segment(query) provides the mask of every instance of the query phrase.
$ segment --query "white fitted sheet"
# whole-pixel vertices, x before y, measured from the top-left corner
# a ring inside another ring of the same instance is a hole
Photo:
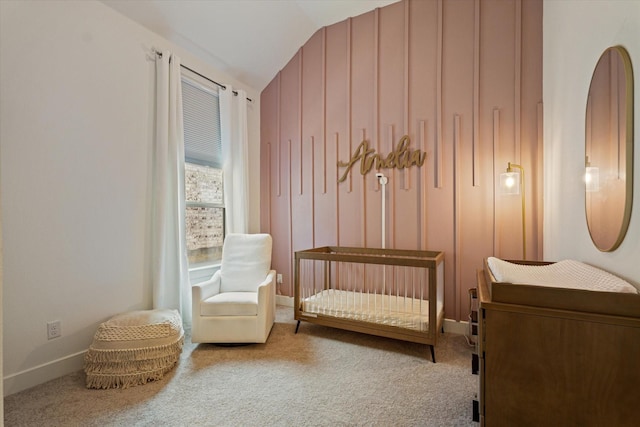
[[[429,315],[429,301],[400,296],[328,289],[302,299],[302,311],[309,313],[320,314],[340,318],[350,319],[422,331],[428,331]],[[438,314],[443,310],[442,303],[437,303]]]

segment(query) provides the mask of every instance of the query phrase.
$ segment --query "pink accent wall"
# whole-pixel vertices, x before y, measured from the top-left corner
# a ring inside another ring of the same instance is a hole
[[[381,247],[381,190],[373,171],[362,177],[357,164],[344,182],[336,183],[344,168],[337,168],[337,161],[347,161],[363,139],[384,156],[392,150],[403,135],[410,135],[412,150],[420,149],[428,155],[423,166],[402,170],[382,170],[387,175],[386,242],[387,248],[439,250],[445,252],[445,317],[464,321],[468,313],[468,289],[476,286],[475,275],[485,257],[493,255],[511,259],[522,259],[522,230],[520,197],[498,195],[497,183],[509,160],[525,167],[527,250],[528,259],[540,259],[542,247],[542,188],[541,184],[542,134],[542,0],[405,0],[318,30],[261,93],[261,230],[274,236],[273,265],[284,278],[280,293],[293,296],[293,252],[326,245]]]

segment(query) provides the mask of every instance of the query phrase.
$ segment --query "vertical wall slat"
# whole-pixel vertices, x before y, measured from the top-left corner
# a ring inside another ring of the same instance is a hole
[[[315,140],[313,136],[310,137],[311,157],[311,166],[310,164],[311,172],[311,205],[312,203],[311,212],[312,217],[311,220],[312,247],[316,247],[315,230],[315,201],[316,197],[315,190]]]
[[[289,228],[288,226],[289,234],[289,247],[292,252],[294,249],[294,245],[293,236],[294,232],[293,227],[293,209],[292,192],[293,180],[291,179],[293,170],[292,169],[292,141],[290,138],[288,141],[288,176],[290,177],[288,181],[289,184],[288,189],[288,212]],[[290,266],[289,277],[293,277],[293,266],[291,263]],[[291,289],[293,284],[290,283]]]
[[[537,231],[537,259],[543,260],[543,231],[542,222],[544,205],[543,207],[544,200],[540,195],[543,190],[543,174],[541,173],[541,167],[537,166],[535,175],[537,178],[537,187],[538,191],[535,194],[539,195],[533,198],[535,206],[535,212],[537,213],[535,222]],[[538,163],[543,159],[543,139],[544,135],[543,126],[543,103],[539,102],[536,106],[536,115],[537,133],[536,137],[537,155]]]
[[[324,137],[321,145],[322,153],[322,172],[323,170],[322,179],[322,193],[325,194],[327,193],[327,177],[328,173],[327,166],[327,147],[326,140]]]
[[[501,165],[496,166],[495,161],[496,155],[499,151],[499,147],[500,143],[499,139],[500,125],[500,110],[496,107],[493,111],[493,128],[492,132],[493,158],[493,175],[494,179],[493,192],[494,207],[493,224],[493,229],[494,233],[493,238],[493,253],[496,254],[500,253],[500,240],[497,235],[499,230],[497,222],[498,222],[497,216],[499,212],[497,208],[496,187],[497,185],[495,181],[497,176],[502,172]]]
[[[277,110],[276,114],[278,123],[276,129],[277,134],[276,138],[277,144],[277,196],[280,197],[281,195],[281,182],[282,178],[281,163],[281,129],[282,125],[281,112],[281,89],[282,91],[281,77],[282,73],[280,71],[277,76],[278,81],[277,100]]]
[[[523,161],[521,154],[521,101],[522,87],[521,83],[522,69],[522,0],[516,0],[515,7],[515,41],[514,64],[514,92],[514,127],[515,159],[521,165]]]
[[[409,135],[409,125],[410,91],[409,87],[410,59],[409,54],[410,32],[410,2],[406,1],[404,6],[404,89],[404,104],[403,130],[402,135]],[[401,174],[403,174],[402,187],[403,190],[410,190],[410,170],[406,167]]]
[[[272,226],[272,214],[271,210],[272,192],[272,173],[273,169],[272,164],[272,156],[271,152],[272,146],[271,142],[267,142],[267,148],[266,152],[267,158],[266,165],[267,163],[267,172],[266,170],[267,178],[267,198],[268,202],[266,205],[266,212],[267,218],[266,222],[270,228],[264,232],[271,234]]]
[[[353,177],[354,173],[350,173],[347,178],[348,186],[347,193],[352,193],[353,191]],[[351,139],[347,140],[348,145],[348,149],[349,155],[353,152],[353,145]],[[339,137],[339,133],[336,133],[336,141],[338,141]],[[352,171],[356,173],[358,172],[354,171]]]
[[[327,136],[326,138],[327,130],[327,121],[326,106],[327,102],[326,73],[326,27],[323,27],[322,31],[321,52],[321,63],[322,71],[321,69],[322,92],[321,107],[322,115],[321,119],[322,123],[322,139],[325,152],[324,173],[324,179],[323,190],[326,194],[326,181],[327,169],[326,156]]]
[[[347,74],[346,81],[347,116],[346,119],[347,137],[351,145],[352,142],[353,137],[352,130],[352,59],[352,55],[351,51],[352,47],[351,37],[352,33],[352,20],[350,17],[347,21],[346,42],[346,70]],[[353,184],[350,180],[350,186]],[[351,146],[350,144],[350,154],[351,152]]]
[[[267,142],[266,146],[267,146],[266,154],[267,158],[265,164],[261,165],[261,167],[267,166],[267,186],[266,184],[267,192],[267,197],[268,203],[264,204],[260,202],[260,210],[265,210],[266,212],[267,218],[265,222],[270,227],[264,232],[271,234],[271,230],[272,226],[271,221],[271,182],[272,184],[271,174],[273,171],[273,166],[271,163],[271,142]]]
[[[380,52],[380,10],[375,8],[374,15],[374,78],[373,103],[374,112],[373,139],[371,145],[380,153],[380,104],[379,84],[380,76],[380,64],[379,60]],[[377,179],[373,181],[374,191],[380,191],[380,185]]]
[[[438,0],[438,5],[437,44],[436,71],[436,130],[434,168],[434,188],[442,188],[443,146],[443,130],[442,115],[443,111],[442,96],[442,77],[444,37],[443,36],[444,29],[443,28],[443,0]]]
[[[289,220],[289,250],[293,251],[294,246],[293,245],[293,200],[292,202],[293,194],[293,181],[291,178],[293,171],[293,165],[291,153],[291,142],[290,138],[287,142],[287,146],[289,174],[289,186],[288,190],[289,194],[288,206],[289,210],[288,214]],[[293,277],[293,265],[290,265],[289,272],[290,276],[288,277]],[[291,282],[291,290],[293,290],[293,285]]]
[[[479,148],[480,140],[479,122],[480,120],[480,0],[475,0],[474,5],[474,58],[473,81],[473,119],[472,164],[472,186],[480,186],[479,178],[480,146]]]
[[[304,190],[303,185],[304,181],[303,176],[304,174],[303,161],[303,71],[304,51],[301,47],[299,50],[298,73],[298,139],[300,148],[299,155],[299,195],[302,195]]]
[[[367,217],[366,210],[367,198],[366,184],[367,180],[366,175],[361,176],[361,186],[360,190],[361,198],[361,221],[360,219],[361,243],[362,247],[367,247],[366,231]],[[366,129],[362,129],[360,141],[366,141]]]
[[[427,240],[428,213],[427,204],[428,186],[426,185],[427,181],[427,167],[422,167],[420,172],[422,185],[420,187],[422,191],[421,204],[421,216],[420,214],[422,235],[421,242],[422,244],[420,249],[426,250],[428,238]],[[425,154],[427,152],[426,127],[426,120],[419,120],[419,143],[418,148],[422,150]]]
[[[461,279],[463,277],[462,270],[462,258],[461,254],[462,250],[461,237],[461,180],[459,179],[461,168],[461,126],[459,114],[454,114],[453,119],[453,143],[454,171],[453,175],[454,183],[454,230],[453,234],[454,242],[454,259],[455,277],[454,281],[455,285],[453,295],[456,302],[454,306],[455,314],[455,318],[460,318],[461,308],[461,302],[459,296],[462,288]]]
[[[380,24],[379,9],[374,9],[374,76],[373,83],[374,81],[373,94],[373,105],[374,113],[373,138],[372,145],[376,146],[378,150],[380,149],[379,140],[379,126],[380,122],[379,95],[379,55],[380,43],[379,36],[380,30]]]
[[[304,171],[303,164],[304,160],[303,153],[303,143],[302,138],[300,138],[299,151],[299,172],[298,170],[299,176],[299,195],[303,195],[304,188],[303,187],[303,179]]]
[[[404,96],[404,108],[403,135],[407,135],[409,132],[409,118],[410,98],[409,79],[410,61],[409,54],[410,32],[410,2],[406,1],[404,7],[404,64],[404,84],[403,88]]]
[[[391,176],[390,175],[389,183],[386,187],[388,194],[386,201],[387,206],[385,206],[389,213],[386,228],[388,231],[389,237],[388,241],[391,248],[396,248],[395,235],[395,201],[396,197],[395,193],[396,183],[395,185],[396,169],[394,168],[389,172]],[[386,152],[390,152],[394,150],[395,143],[394,126],[389,124],[388,131],[388,140],[389,150]],[[386,238],[382,235],[382,239]]]
[[[335,199],[336,207],[336,214],[335,218],[336,228],[336,243],[338,246],[341,244],[340,233],[340,195],[338,179],[340,174],[339,168],[336,168],[336,174],[333,181],[335,188],[335,193],[336,201]],[[336,133],[335,144],[335,159],[339,159],[339,142]]]
[[[277,143],[277,168],[276,166],[277,173],[277,197],[281,197],[281,184],[282,178],[281,163],[281,143]]]

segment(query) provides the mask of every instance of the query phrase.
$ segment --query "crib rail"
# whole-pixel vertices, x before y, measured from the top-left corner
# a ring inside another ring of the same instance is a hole
[[[295,318],[325,325],[420,343],[435,344],[438,329],[442,326],[444,315],[443,305],[444,283],[444,256],[442,252],[344,247],[323,247],[295,252],[294,293]]]

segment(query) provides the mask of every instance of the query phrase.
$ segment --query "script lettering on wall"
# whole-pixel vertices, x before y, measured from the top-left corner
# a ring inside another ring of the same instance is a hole
[[[360,160],[360,171],[362,175],[368,174],[375,165],[375,170],[386,169],[391,169],[395,168],[400,169],[408,168],[415,165],[422,166],[425,160],[426,154],[419,149],[413,151],[409,148],[410,140],[409,136],[405,135],[399,141],[394,151],[391,152],[385,157],[380,154],[375,153],[375,149],[369,148],[369,144],[367,140],[363,140],[352,154],[350,160],[347,162],[338,161],[338,167],[347,167],[337,182],[342,182],[346,179],[351,168]]]

